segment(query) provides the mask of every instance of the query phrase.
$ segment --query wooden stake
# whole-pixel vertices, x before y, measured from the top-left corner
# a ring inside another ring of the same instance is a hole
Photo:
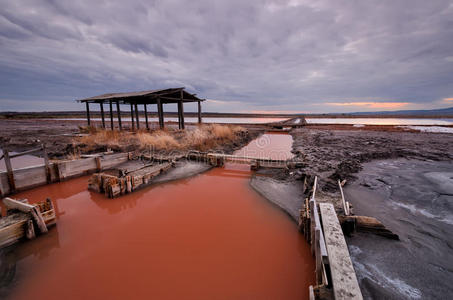
[[[110,112],[110,116],[111,130],[115,129],[114,128],[113,115],[112,100],[110,100],[109,103]]]
[[[178,103],[178,112],[180,121],[179,124],[179,129],[185,129],[184,115],[183,100],[183,92],[181,89],[180,94],[180,101]]]
[[[88,126],[91,126],[90,113],[89,106],[89,102],[85,102],[86,104],[86,108],[87,122]]]
[[[105,130],[105,120],[104,111],[103,104],[101,101],[100,104],[101,115],[102,121],[102,126]]]
[[[47,183],[51,183],[51,172],[48,155],[45,145],[46,144],[42,144],[43,158],[44,158],[46,173],[46,177]]]
[[[160,98],[158,98],[157,101],[158,114],[160,130],[164,128],[164,118],[163,105]]]
[[[122,130],[122,125],[121,116],[120,105],[119,101],[116,101],[117,113],[119,128],[119,130]]]
[[[137,103],[135,103],[135,109],[136,121],[136,125],[138,131],[139,128],[139,115]]]
[[[202,116],[201,105],[201,101],[198,101],[198,123],[201,124],[202,122]]]
[[[134,121],[134,114],[133,110],[134,110],[132,102],[131,104],[130,102],[131,114],[132,130],[133,131],[135,130]]]
[[[3,149],[4,161],[5,159],[5,165],[7,170],[7,174],[10,191],[8,192],[12,193],[15,192],[16,189],[14,177],[13,170],[8,150],[7,149]]]
[[[149,130],[148,115],[147,110],[147,106],[145,103],[144,106],[145,119],[146,125],[146,129]]]

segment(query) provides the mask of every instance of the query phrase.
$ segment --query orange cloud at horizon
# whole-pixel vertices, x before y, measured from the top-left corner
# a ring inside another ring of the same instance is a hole
[[[400,108],[408,105],[412,103],[406,102],[328,102],[323,104],[326,104],[324,105],[339,106],[354,106],[363,107],[363,106],[371,108],[386,108],[390,109],[395,108]]]
[[[449,102],[449,101],[453,101],[453,97],[451,98],[445,98],[442,100]]]

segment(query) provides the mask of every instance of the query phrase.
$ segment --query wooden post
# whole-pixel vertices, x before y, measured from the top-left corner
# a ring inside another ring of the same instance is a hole
[[[131,113],[132,130],[133,132],[135,129],[134,122],[134,118],[133,105],[134,104],[130,103]]]
[[[87,122],[88,126],[91,126],[90,113],[89,106],[89,102],[85,102],[86,104],[86,108]]]
[[[139,128],[139,115],[137,103],[135,103],[135,109],[136,121],[136,125],[138,131]]]
[[[101,117],[102,119],[102,126],[105,130],[105,118],[104,113],[103,102],[100,102]]]
[[[181,89],[180,94],[180,101],[178,103],[178,111],[180,118],[180,122],[179,129],[184,129],[185,127],[184,120],[184,116],[183,99],[183,92]]]
[[[149,130],[149,124],[148,119],[147,106],[145,102],[144,107],[145,119],[146,125],[146,129]]]
[[[202,118],[201,105],[201,101],[198,101],[198,123],[201,124],[202,122]]]
[[[349,210],[347,205],[345,199],[342,187],[340,180],[338,180],[338,184],[340,189],[342,201],[343,209],[345,216],[348,216],[349,214]]]
[[[119,130],[122,130],[122,126],[121,117],[120,105],[119,101],[116,101],[117,113],[119,128]]]
[[[163,105],[160,98],[158,98],[157,101],[158,114],[160,130],[164,128],[164,118]]]
[[[9,193],[15,192],[16,188],[14,178],[13,171],[9,154],[7,149],[3,149],[3,153],[5,162],[6,170],[7,168],[7,173],[8,181],[10,189]]]
[[[110,100],[109,103],[110,112],[110,116],[111,130],[115,129],[114,128],[113,115],[112,100]]]
[[[51,172],[48,155],[45,145],[46,144],[42,144],[43,158],[44,158],[46,173],[46,177],[47,183],[51,183]]]

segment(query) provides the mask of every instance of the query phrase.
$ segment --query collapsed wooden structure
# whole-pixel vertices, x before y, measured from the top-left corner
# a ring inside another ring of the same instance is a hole
[[[36,237],[36,232],[43,234],[48,232],[48,227],[56,224],[56,217],[54,207],[52,202],[50,199],[34,204],[29,204],[27,199],[19,200],[4,197],[3,202],[6,209],[6,217],[0,217],[0,248],[6,247],[15,243],[25,238],[28,239],[32,239]]]
[[[91,176],[88,183],[88,189],[101,193],[104,193],[107,197],[112,198],[132,192],[140,188],[148,185],[152,183],[152,179],[155,177],[171,168],[173,164],[170,162],[150,162],[139,160],[132,160],[100,173],[96,173]]]
[[[178,112],[178,119],[179,129],[185,129],[184,114],[184,103],[198,103],[198,123],[202,123],[201,108],[201,102],[206,100],[197,97],[196,94],[192,94],[187,92],[184,87],[176,88],[160,89],[137,92],[115,93],[105,94],[88,98],[76,100],[86,104],[87,125],[91,127],[90,108],[90,104],[99,104],[100,108],[102,123],[102,127],[106,129],[104,110],[104,104],[108,104],[110,112],[110,126],[113,131],[114,127],[113,105],[116,104],[116,110],[119,130],[123,129],[121,115],[120,104],[130,105],[130,111],[132,130],[136,129],[140,129],[139,114],[138,106],[143,105],[146,129],[149,129],[148,114],[147,105],[152,104],[156,105],[159,123],[160,128],[164,128],[164,115],[163,104],[177,104]]]

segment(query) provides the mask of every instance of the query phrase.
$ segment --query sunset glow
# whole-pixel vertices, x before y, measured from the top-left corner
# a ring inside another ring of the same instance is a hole
[[[406,106],[410,104],[409,102],[329,102],[324,104],[334,106],[350,106],[365,107],[372,108],[389,109],[400,108]]]

